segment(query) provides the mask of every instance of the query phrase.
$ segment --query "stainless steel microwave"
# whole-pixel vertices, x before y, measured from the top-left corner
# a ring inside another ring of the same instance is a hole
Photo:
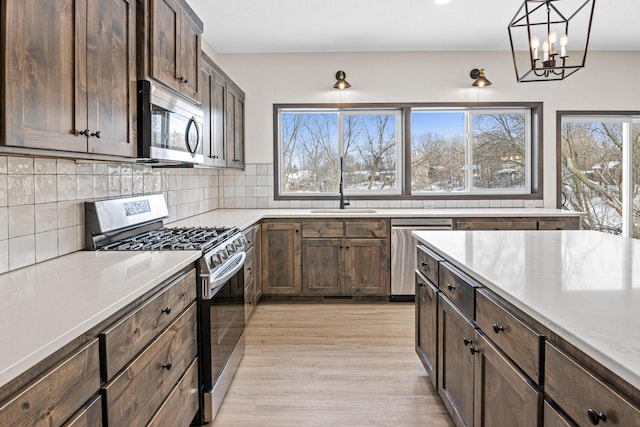
[[[204,120],[202,108],[198,105],[194,104],[165,88],[148,80],[139,80],[138,85],[138,157],[156,163],[179,164],[202,164],[204,160],[203,149],[203,126]]]

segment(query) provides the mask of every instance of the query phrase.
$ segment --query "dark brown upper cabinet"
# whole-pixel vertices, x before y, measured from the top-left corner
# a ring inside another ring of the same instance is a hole
[[[226,127],[226,135],[227,167],[243,169],[245,165],[244,156],[244,105],[245,95],[243,91],[234,84],[230,82],[226,88],[226,115],[225,119]]]
[[[201,37],[203,30],[203,23],[183,0],[149,0],[149,39],[148,50],[149,76],[154,78],[194,100],[200,102],[201,83],[200,79],[201,61]]]
[[[203,139],[204,147],[205,164],[209,166],[222,167],[226,167],[227,157],[225,139],[225,121],[227,77],[205,53],[202,53],[202,61],[201,82],[202,86],[201,97],[204,116],[204,135]]]
[[[243,169],[245,165],[244,158],[244,106],[245,94],[217,64],[203,52],[202,54],[202,68],[201,72],[202,88],[201,92],[202,106],[204,113],[204,143],[205,165],[209,166],[235,168]]]
[[[2,145],[104,155],[135,156],[136,150],[134,125],[136,102],[136,0],[47,0],[8,0],[3,2],[2,19],[2,99]]]

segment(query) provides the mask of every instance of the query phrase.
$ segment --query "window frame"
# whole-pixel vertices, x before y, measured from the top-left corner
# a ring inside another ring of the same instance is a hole
[[[400,191],[392,194],[373,192],[349,192],[349,198],[353,200],[519,200],[542,200],[543,194],[543,102],[495,102],[473,103],[458,102],[448,103],[432,103],[305,103],[273,104],[273,128],[274,200],[338,200],[338,193],[281,193],[280,160],[281,149],[280,138],[280,114],[281,110],[342,110],[372,111],[395,110],[400,111],[400,126],[402,130],[402,144],[397,148],[402,151],[398,162],[398,174],[402,180],[397,184]],[[515,109],[528,109],[530,113],[530,122],[527,130],[530,134],[528,151],[530,168],[527,178],[529,182],[528,192],[501,191],[489,190],[466,192],[411,193],[411,115],[412,109],[422,109],[437,110],[488,110],[493,111]]]

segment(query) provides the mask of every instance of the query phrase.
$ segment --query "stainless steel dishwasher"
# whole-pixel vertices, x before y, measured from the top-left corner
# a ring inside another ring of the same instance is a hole
[[[416,268],[416,240],[411,236],[412,231],[423,230],[452,230],[452,218],[396,218],[391,220],[391,294],[389,298],[390,301],[414,301],[415,297],[414,283],[415,279],[414,272]]]

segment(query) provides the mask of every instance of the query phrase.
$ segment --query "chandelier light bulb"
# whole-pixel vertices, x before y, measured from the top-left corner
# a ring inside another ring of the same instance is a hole
[[[538,60],[538,52],[540,43],[540,39],[536,36],[534,36],[531,40],[531,47],[533,60]]]
[[[554,54],[556,51],[557,36],[555,32],[556,31],[551,30],[549,33],[548,38],[550,49],[550,53]]]
[[[568,34],[563,34],[560,39],[560,57],[565,58],[567,57]]]
[[[543,61],[548,61],[549,57],[549,42],[547,41],[546,40],[543,44]]]

